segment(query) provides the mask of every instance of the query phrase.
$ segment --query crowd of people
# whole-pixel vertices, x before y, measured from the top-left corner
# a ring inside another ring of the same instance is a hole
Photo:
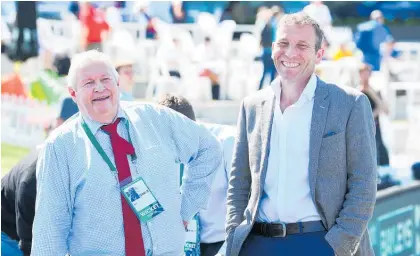
[[[389,42],[389,32],[383,24],[383,15],[374,11],[368,24],[362,24],[356,33],[356,44],[363,53],[364,62],[359,67],[360,88],[350,88],[327,83],[317,76],[315,66],[323,60],[327,52],[324,32],[332,25],[325,5],[317,1],[298,13],[285,14],[280,7],[263,8],[258,12],[256,26],[261,30],[261,45],[264,70],[258,91],[242,99],[236,128],[215,124],[203,123],[197,120],[190,102],[180,95],[168,94],[152,103],[137,103],[132,94],[134,83],[134,62],[126,60],[113,61],[101,51],[100,41],[105,39],[111,25],[96,17],[95,10],[85,2],[77,12],[84,27],[83,50],[72,57],[71,63],[63,68],[61,59],[56,61],[55,71],[66,77],[69,96],[63,100],[62,109],[45,142],[14,167],[2,180],[2,254],[7,255],[174,255],[277,255],[280,250],[285,255],[311,255],[314,251],[321,255],[374,255],[366,225],[373,214],[378,186],[377,166],[389,165],[389,156],[382,140],[378,116],[389,112],[385,101],[369,84],[370,73],[378,68],[381,56],[380,43]],[[175,37],[170,48],[158,50],[158,55],[167,60],[167,72],[174,77],[180,77],[178,43]],[[217,47],[212,47],[212,38],[206,37],[196,57],[210,61],[217,52]],[[216,69],[205,68],[200,72],[211,80],[213,99],[219,99],[220,90]],[[339,59],[353,54],[343,46],[334,58]],[[173,11],[180,23],[183,18],[182,7],[174,6]],[[265,74],[270,76],[270,85],[264,87]],[[420,166],[414,165],[417,174]]]

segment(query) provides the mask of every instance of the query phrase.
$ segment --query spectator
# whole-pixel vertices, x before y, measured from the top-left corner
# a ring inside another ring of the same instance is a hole
[[[38,50],[37,25],[37,16],[36,1],[16,1],[16,28],[18,31],[18,35],[17,40],[12,40],[10,45],[7,46],[9,58],[12,60],[25,62],[29,58],[38,56]]]
[[[321,1],[310,1],[312,2],[308,5],[304,7],[303,11],[316,21],[323,30],[332,26],[332,19],[330,11],[328,7]]]
[[[185,2],[181,0],[172,0],[172,3],[170,7],[170,12],[174,24],[186,23]]]
[[[273,16],[271,10],[263,6],[257,14],[256,26],[261,29],[260,34],[261,38],[260,42],[262,50],[262,54],[261,59],[263,63],[263,72],[258,89],[262,89],[266,75],[270,75],[270,82],[274,80],[276,72],[275,67],[271,58],[272,52],[272,45],[274,36],[273,31],[272,23],[271,21]]]
[[[140,1],[135,5],[134,10],[134,20],[140,23],[140,26],[144,27],[146,30],[146,38],[149,39],[153,39],[157,38],[157,34],[156,27],[157,18],[153,17],[149,12],[149,5],[148,1]]]
[[[271,7],[272,17],[271,21],[271,25],[273,29],[273,42],[275,39],[275,35],[277,30],[277,26],[280,20],[284,15],[284,10],[281,6],[275,5]]]
[[[130,61],[120,61],[116,63],[115,67],[119,75],[120,100],[129,101],[135,100],[134,99],[133,95],[134,79],[134,70],[133,65],[134,63]]]
[[[372,66],[372,70],[376,71],[380,70],[381,57],[380,50],[381,44],[389,40],[393,40],[389,29],[384,23],[384,18],[382,12],[378,10],[376,10],[371,13],[370,18],[371,20],[358,25],[357,30],[355,34],[355,42],[357,47],[362,51],[363,55],[363,61],[368,64]]]
[[[88,2],[84,2],[80,4],[80,20],[82,27],[82,50],[89,50],[96,49],[102,52],[102,43],[107,37],[110,28],[105,19],[105,13],[99,10],[97,10]]]
[[[11,169],[1,180],[1,228],[2,232],[1,241],[1,255],[30,255],[31,251],[32,233],[32,227],[35,211],[36,183],[35,175],[38,153],[36,149],[30,153]]]
[[[371,67],[367,64],[363,64],[360,68],[359,71],[361,83],[361,91],[368,97],[370,104],[372,108],[373,116],[375,121],[376,131],[375,137],[376,141],[377,153],[377,164],[380,166],[387,166],[390,164],[389,159],[388,151],[383,142],[380,125],[379,118],[379,114],[389,114],[388,108],[386,104],[382,99],[380,93],[373,90],[369,83],[370,76],[372,71]]]

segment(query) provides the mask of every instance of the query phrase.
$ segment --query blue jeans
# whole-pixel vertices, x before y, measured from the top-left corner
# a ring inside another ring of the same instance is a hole
[[[18,245],[18,241],[12,239],[7,235],[3,232],[1,234],[1,255],[4,256],[22,256],[23,254],[21,250],[19,249]]]

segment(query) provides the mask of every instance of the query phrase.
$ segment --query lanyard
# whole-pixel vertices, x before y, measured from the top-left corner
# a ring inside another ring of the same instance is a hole
[[[106,154],[102,147],[100,145],[98,141],[91,131],[83,119],[82,124],[82,126],[89,139],[96,149],[103,159],[107,164],[111,170],[111,171],[116,172],[117,172],[117,170],[115,166],[114,166],[109,158]],[[129,142],[132,144],[131,138],[129,132],[129,123],[127,120],[125,123],[128,134]],[[134,158],[134,156],[131,157]]]

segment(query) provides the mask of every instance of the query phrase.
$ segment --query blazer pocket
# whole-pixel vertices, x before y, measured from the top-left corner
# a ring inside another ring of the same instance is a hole
[[[324,158],[330,158],[332,155],[336,157],[341,154],[345,153],[346,142],[345,139],[345,132],[341,132],[330,136],[326,137],[322,139],[320,155]]]
[[[341,132],[337,133],[332,134],[334,135],[325,134],[322,139],[323,143],[325,141],[332,141],[336,140],[336,139],[341,137],[344,136],[345,133],[344,132]]]

